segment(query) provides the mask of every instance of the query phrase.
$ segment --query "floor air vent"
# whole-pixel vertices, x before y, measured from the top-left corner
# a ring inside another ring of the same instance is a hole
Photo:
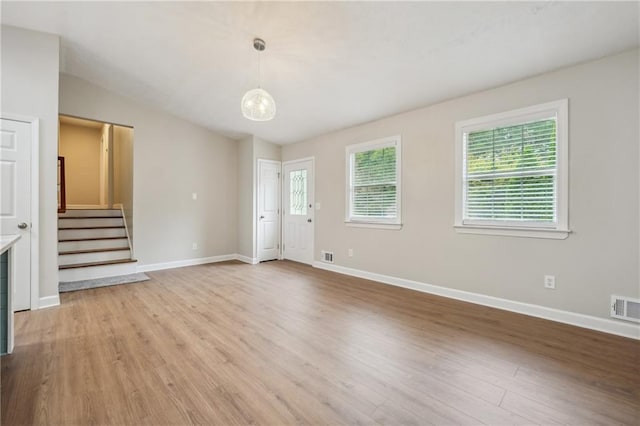
[[[323,251],[321,251],[321,260],[326,263],[333,263],[333,252]]]
[[[620,319],[640,323],[640,300],[627,297],[613,295],[611,298],[611,316]]]

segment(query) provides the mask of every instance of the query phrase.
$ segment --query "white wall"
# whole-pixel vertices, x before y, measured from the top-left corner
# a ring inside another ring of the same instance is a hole
[[[100,165],[102,145],[102,129],[71,124],[62,122],[60,126],[59,155],[65,158],[65,172],[66,202],[69,207],[76,205],[100,206],[100,179],[101,170]]]
[[[281,161],[282,150],[281,146],[261,139],[257,137],[254,137],[254,155],[253,155],[256,165],[258,159],[264,159],[268,160]]]
[[[1,29],[1,76],[0,109],[2,113],[17,114],[39,119],[39,159],[40,163],[39,178],[39,238],[40,242],[39,261],[39,298],[58,296],[57,244],[57,165],[58,143],[58,84],[59,62],[59,38],[53,35],[36,32],[3,25]]]
[[[113,203],[122,206],[124,213],[124,217],[130,241],[133,241],[133,180],[134,170],[133,153],[134,149],[133,145],[134,135],[133,129],[121,126],[113,126],[113,153],[114,185],[113,192],[114,196]]]
[[[60,113],[131,126],[134,130],[134,152],[133,201],[135,238],[133,242],[135,255],[141,265],[145,265],[236,253],[237,246],[237,142],[163,112],[154,110],[75,77],[60,74]],[[198,250],[192,250],[192,242],[198,243]],[[197,200],[192,200],[193,192],[197,193]]]
[[[254,136],[251,136],[238,141],[238,232],[238,254],[253,260],[257,258],[257,231],[256,227],[257,183],[257,159],[263,159],[281,161],[281,147],[277,145]]]
[[[504,86],[318,137],[282,148],[282,161],[311,156],[316,158],[316,200],[323,208],[316,212],[315,257],[319,261],[320,250],[334,250],[336,264],[361,270],[604,318],[609,316],[609,298],[612,293],[640,298],[639,275],[639,172],[639,82],[638,51],[634,50],[600,60],[564,69]],[[570,171],[569,217],[572,233],[567,240],[557,240],[457,234],[454,229],[454,125],[456,121],[541,103],[569,97],[570,141]],[[402,134],[403,229],[399,231],[345,227],[345,146],[396,134]],[[557,276],[557,290],[543,289],[543,277],[546,273]],[[347,257],[348,248],[354,248],[354,257]]]
[[[238,184],[238,219],[237,226],[238,254],[246,257],[250,259],[254,257],[254,250],[253,246],[254,236],[253,228],[254,202],[255,197],[254,190],[253,143],[253,137],[251,136],[237,142],[238,144],[237,176]]]

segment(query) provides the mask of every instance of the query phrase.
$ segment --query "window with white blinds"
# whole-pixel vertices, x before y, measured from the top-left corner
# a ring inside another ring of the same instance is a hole
[[[348,204],[347,221],[352,222],[386,224],[400,224],[400,136],[350,146],[347,148]]]
[[[457,226],[510,228],[566,231],[566,100],[493,116],[480,118],[457,124],[460,162],[458,169],[460,175],[458,193],[460,205],[456,208],[458,216],[455,221]]]

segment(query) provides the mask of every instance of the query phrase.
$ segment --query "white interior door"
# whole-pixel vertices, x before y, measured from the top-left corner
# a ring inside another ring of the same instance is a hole
[[[31,124],[24,122],[1,119],[0,134],[0,234],[19,234],[23,237],[16,243],[13,249],[12,265],[13,275],[12,303],[14,311],[30,309],[31,305],[31,172]]]
[[[258,160],[257,187],[258,187],[257,202],[257,253],[258,261],[274,260],[279,258],[280,246],[280,173],[281,166],[280,162],[265,160]]]
[[[305,263],[312,264],[314,257],[314,212],[313,208],[314,202],[313,160],[302,160],[298,161],[285,163],[283,170],[284,187],[283,220],[283,258]]]

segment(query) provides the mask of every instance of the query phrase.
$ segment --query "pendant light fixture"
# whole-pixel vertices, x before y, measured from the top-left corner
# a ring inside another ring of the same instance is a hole
[[[241,109],[243,114],[247,119],[255,121],[268,121],[274,118],[276,110],[275,102],[272,96],[266,91],[260,87],[260,52],[264,51],[266,47],[266,43],[262,39],[256,38],[253,41],[253,46],[258,52],[258,88],[250,90],[243,96],[241,103]]]

